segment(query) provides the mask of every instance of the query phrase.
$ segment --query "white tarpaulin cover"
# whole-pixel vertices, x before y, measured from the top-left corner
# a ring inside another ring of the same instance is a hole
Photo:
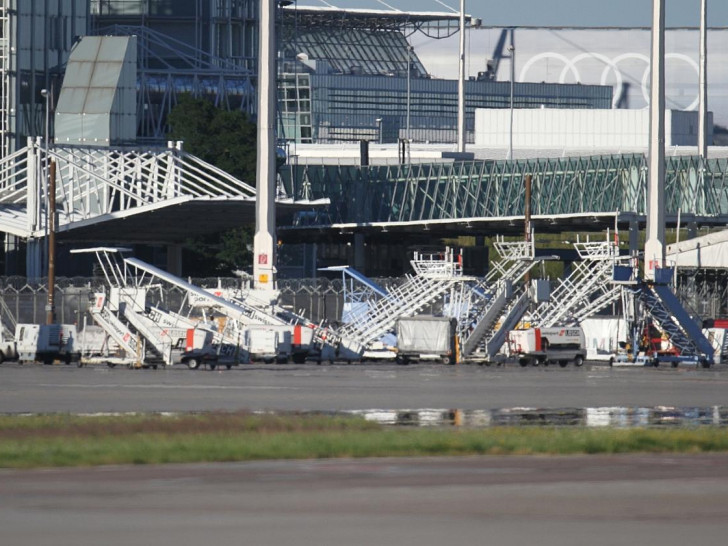
[[[590,359],[598,358],[599,355],[614,355],[618,351],[620,342],[626,342],[628,335],[626,322],[623,318],[615,317],[608,317],[604,318],[591,318],[583,320],[581,324],[584,334],[587,347],[587,358]]]
[[[420,317],[401,318],[397,323],[397,348],[400,353],[435,354],[448,354],[451,346],[451,319],[446,317],[418,316]]]
[[[680,267],[723,268],[728,268],[728,230],[724,230],[669,245],[666,249],[666,259],[668,264]]]

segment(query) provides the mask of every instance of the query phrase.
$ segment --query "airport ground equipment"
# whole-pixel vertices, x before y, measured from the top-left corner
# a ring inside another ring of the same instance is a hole
[[[389,293],[385,288],[355,269],[349,266],[329,266],[331,267],[319,268],[319,271],[334,272],[340,272],[342,276],[342,284],[344,291],[344,307],[342,311],[341,322],[347,323],[354,319],[359,315],[367,313],[376,300],[388,297]]]
[[[522,366],[557,363],[564,368],[571,361],[578,367],[583,365],[587,354],[585,343],[584,334],[581,328],[576,326],[568,327],[555,327],[533,328],[511,331],[509,335],[509,343],[511,351],[516,357]]]
[[[547,327],[559,325],[577,325],[584,319],[597,313],[620,298],[622,286],[613,282],[613,272],[615,265],[625,264],[629,261],[627,257],[620,257],[618,242],[610,240],[608,231],[606,241],[579,241],[573,244],[581,259],[574,264],[571,274],[559,280],[555,289],[551,292],[550,299],[538,306],[530,316],[531,324],[536,326]]]
[[[76,326],[72,324],[29,324],[17,323],[15,336],[19,362],[32,362],[39,361],[49,365],[58,359],[67,364],[80,361],[80,349]]]
[[[709,367],[713,362],[715,350],[703,333],[701,326],[686,310],[672,291],[670,286],[674,273],[672,268],[657,268],[655,272],[655,278],[653,282],[640,281],[635,287],[635,291],[643,308],[643,319],[649,318],[668,338],[672,347],[668,350],[662,350],[662,347],[654,347],[650,339],[647,349],[653,356],[655,363],[666,362],[676,367],[681,363],[689,363],[698,364],[704,367]]]
[[[138,368],[143,366],[146,359],[145,341],[136,334],[110,310],[107,301],[106,293],[94,293],[94,300],[89,309],[91,315],[94,321],[104,332],[104,338],[101,344],[97,347],[90,341],[87,345],[82,335],[80,361],[82,365],[103,363],[112,366],[121,365]]]
[[[385,333],[393,330],[398,319],[414,315],[430,304],[440,299],[457,283],[462,282],[465,278],[462,272],[462,256],[455,257],[454,252],[451,248],[447,248],[444,253],[425,254],[416,252],[411,263],[414,273],[406,275],[404,283],[388,291],[387,296],[376,301],[366,313],[355,316],[351,322],[342,326],[336,333],[338,337],[338,358],[353,360],[360,358],[368,344],[378,339]]]
[[[456,360],[457,344],[457,319],[446,317],[438,317],[430,315],[418,315],[411,317],[403,317],[397,320],[396,325],[397,353],[397,363],[406,364],[412,360],[433,359],[441,359],[447,363],[454,364]]]
[[[97,248],[85,250],[96,254],[110,289],[114,309],[121,317],[147,340],[147,360],[153,351],[163,364],[171,364],[173,360],[172,350],[184,346],[185,354],[183,360],[210,363],[215,357],[235,355],[239,362],[250,362],[250,354],[246,348],[237,346],[244,340],[255,341],[256,337],[265,337],[265,334],[252,333],[246,336],[245,330],[263,325],[277,331],[279,353],[275,357],[277,361],[292,359],[299,362],[304,360],[310,349],[313,338],[313,323],[275,304],[252,305],[243,292],[223,295],[221,291],[203,289],[140,260],[120,256],[124,249]],[[225,328],[219,331],[179,314],[149,304],[147,296],[151,288],[162,284],[172,285],[183,292],[187,307],[212,310],[225,318]],[[212,332],[212,336],[202,336],[205,341],[213,344],[209,347],[187,347],[186,338],[189,329],[206,329]]]
[[[485,278],[471,287],[467,294],[468,298],[458,307],[462,312],[458,319],[458,333],[460,340],[460,355],[463,360],[469,361],[488,362],[492,361],[506,340],[508,331],[515,327],[529,307],[532,299],[532,292],[529,286],[522,287],[520,283],[524,277],[538,261],[534,256],[534,246],[532,241],[520,241],[510,242],[499,239],[493,243],[500,256],[500,260],[493,262],[491,270]]]
[[[4,329],[0,329],[0,363],[1,363],[7,360],[15,360],[18,356],[14,335],[9,336],[7,331]]]

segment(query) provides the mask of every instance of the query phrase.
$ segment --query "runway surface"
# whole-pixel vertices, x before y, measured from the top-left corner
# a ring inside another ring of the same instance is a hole
[[[69,546],[88,545],[123,546],[143,544],[178,546],[209,544],[294,545],[394,545],[431,546],[472,544],[572,546],[723,544],[728,530],[728,455],[692,455],[670,456],[639,455],[633,456],[527,457],[493,457],[404,459],[321,460],[18,471],[0,471],[0,526],[3,546]]]
[[[500,546],[580,546],[722,544],[728,534],[728,454],[546,457],[466,457],[460,458],[273,461],[219,464],[109,467],[72,469],[0,470],[0,526],[3,546],[170,545],[230,544],[320,546],[496,544]],[[246,366],[230,370],[192,371],[182,367],[156,370],[5,364],[0,367],[0,413],[250,410],[340,410],[438,408],[476,410],[500,408],[715,407],[714,415],[724,416],[728,378],[725,368],[615,368],[589,364],[580,369],[381,364]]]
[[[471,410],[519,407],[544,408],[623,407],[707,407],[728,404],[728,367],[722,365],[706,370],[693,368],[610,368],[605,365],[586,365],[581,368],[522,368],[516,365],[501,367],[484,367],[473,365],[418,364],[406,366],[390,364],[322,365],[247,365],[227,370],[190,370],[183,366],[154,370],[111,369],[104,366],[83,368],[59,365],[51,366],[5,363],[0,366],[0,413],[187,411],[261,409],[278,410],[315,410],[330,411],[381,408],[394,409],[443,408]]]

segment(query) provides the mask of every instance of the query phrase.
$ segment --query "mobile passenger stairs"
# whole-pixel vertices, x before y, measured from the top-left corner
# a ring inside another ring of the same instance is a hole
[[[493,361],[507,339],[508,332],[516,326],[530,306],[532,294],[529,286],[518,287],[524,277],[540,260],[535,258],[533,237],[531,241],[507,242],[502,239],[495,241],[494,245],[500,256],[501,260],[493,262],[492,268],[484,279],[472,286],[467,293],[467,299],[460,307],[461,313],[458,317],[458,333],[460,341],[460,357],[462,361],[489,363]]]
[[[92,304],[89,309],[91,315],[95,323],[100,326],[104,333],[101,345],[97,347],[91,345],[86,338],[88,330],[85,326],[83,332],[80,365],[94,364],[106,364],[112,367],[119,365],[137,368],[145,365],[146,357],[145,340],[130,330],[128,326],[117,317],[108,305],[106,293],[96,293]]]
[[[118,254],[126,249],[108,248],[93,248],[71,252],[92,252],[96,254],[108,287],[108,292],[96,293],[89,310],[94,322],[104,330],[105,337],[101,348],[86,346],[82,354],[82,364],[105,363],[110,365],[125,364],[131,367],[148,367],[169,366],[174,363],[173,349],[179,349],[185,339],[188,328],[195,328],[195,322],[173,314],[148,303],[148,293],[153,286],[145,286],[143,281],[132,276]]]
[[[634,291],[642,306],[647,342],[648,355],[652,358],[651,363],[656,366],[663,362],[676,367],[681,363],[698,365],[705,368],[710,367],[713,362],[715,349],[703,333],[700,325],[687,311],[673,292],[671,286],[674,274],[673,268],[656,268],[654,282],[648,282],[643,280],[636,283]],[[671,347],[663,347],[659,341],[655,342],[649,334],[649,322],[655,325],[668,339]]]
[[[314,326],[310,321],[274,303],[250,303],[255,299],[243,290],[228,291],[202,288],[135,258],[127,258],[120,255],[125,249],[97,248],[83,251],[96,253],[109,286],[112,299],[119,303],[111,309],[120,319],[146,340],[147,362],[155,354],[166,366],[174,362],[173,351],[185,349],[180,358],[193,369],[204,363],[212,368],[224,364],[228,366],[250,361],[253,354],[247,349],[256,339],[269,338],[271,350],[282,352],[265,355],[275,360],[292,358],[299,363],[305,359],[311,349]],[[184,295],[179,313],[149,304],[148,297],[152,289],[164,287],[177,289]],[[222,315],[224,324],[222,329],[207,320],[214,314]],[[203,319],[191,318],[191,312],[202,309]],[[205,318],[205,309],[212,314]],[[187,315],[181,312],[183,308],[187,310]]]
[[[536,308],[530,318],[531,325],[540,327],[567,326],[579,325],[583,320],[597,313],[620,299],[622,288],[620,284],[614,283],[614,267],[628,263],[628,257],[620,257],[617,241],[610,241],[610,236],[608,231],[606,241],[577,241],[574,245],[580,259],[574,266],[570,275],[560,280],[557,286],[551,293],[549,299]]]
[[[336,358],[346,360],[359,360],[369,345],[387,333],[393,331],[399,318],[413,316],[426,307],[441,299],[452,289],[467,279],[463,274],[461,254],[456,257],[452,248],[446,248],[445,252],[428,254],[416,252],[411,262],[414,274],[406,274],[404,284],[393,287],[370,304],[366,312],[351,314],[351,320],[333,333],[337,337]]]

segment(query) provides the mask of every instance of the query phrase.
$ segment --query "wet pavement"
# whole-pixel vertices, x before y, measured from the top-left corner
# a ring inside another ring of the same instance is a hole
[[[402,366],[391,364],[319,365],[246,365],[227,370],[190,370],[183,366],[154,370],[131,370],[122,368],[25,365],[6,363],[0,365],[0,413],[32,413],[159,412],[264,410],[279,411],[352,411],[377,410],[384,420],[402,423],[422,423],[432,419],[470,424],[496,424],[541,423],[598,425],[603,424],[623,425],[724,424],[728,389],[728,366],[722,365],[710,369],[690,368],[613,368],[603,365],[588,364],[581,368],[496,366],[421,364]]]

